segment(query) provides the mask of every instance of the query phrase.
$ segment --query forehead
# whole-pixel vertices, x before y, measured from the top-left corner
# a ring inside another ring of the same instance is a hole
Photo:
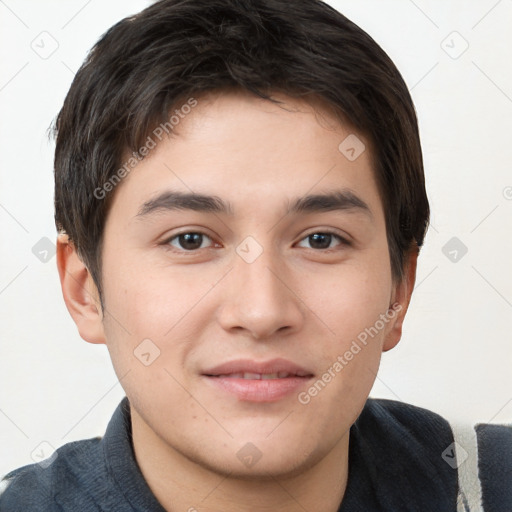
[[[273,201],[283,202],[283,195],[290,199],[335,188],[364,189],[366,203],[380,203],[375,184],[369,141],[333,113],[321,99],[300,100],[276,93],[272,96],[283,103],[278,105],[245,92],[209,93],[195,98],[196,104],[193,109],[183,109],[170,135],[159,140],[153,133],[148,136],[156,142],[145,158],[134,167],[116,188],[112,206],[122,198],[139,209],[145,203],[160,194],[165,187],[187,193],[191,192],[218,196],[233,205],[252,206],[253,211],[269,208]]]
[[[231,91],[213,91],[205,93],[196,99],[198,105],[187,115],[183,116],[171,133],[171,137],[183,136],[192,141],[216,135],[220,138],[226,135],[233,141],[243,139],[244,147],[268,149],[272,146],[277,147],[281,146],[282,153],[301,145],[306,139],[310,142],[310,148],[314,150],[313,143],[318,142],[318,138],[324,139],[326,132],[336,133],[335,138],[344,133],[355,133],[356,129],[344,118],[342,113],[336,111],[323,99],[317,96],[310,96],[307,100],[293,97],[277,92],[271,94],[273,101],[255,96],[247,91],[235,90]],[[287,131],[279,132],[285,126]],[[236,123],[236,130],[232,129]],[[230,142],[225,140],[225,145]]]

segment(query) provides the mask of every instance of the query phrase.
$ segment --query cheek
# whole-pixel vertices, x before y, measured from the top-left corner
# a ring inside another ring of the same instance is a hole
[[[108,307],[133,330],[143,335],[161,337],[167,333],[179,322],[186,317],[188,313],[211,289],[211,283],[215,281],[215,277],[208,271],[195,270],[190,266],[186,268],[178,268],[170,266],[163,266],[161,262],[155,265],[140,258],[130,258],[112,265],[109,277],[112,286],[105,286],[105,294],[108,299]]]
[[[349,401],[355,405],[363,402],[373,385],[379,367],[383,341],[393,322],[393,317],[388,314],[392,287],[391,273],[387,271],[387,262],[382,260],[369,265],[356,265],[333,271],[329,277],[306,280],[303,288],[307,303],[318,318],[317,324],[323,333],[317,333],[317,342],[308,346],[309,355],[313,360],[321,355],[323,371],[319,376],[320,382],[304,396],[304,401],[313,400],[319,408],[323,407],[332,411],[333,403],[345,404]],[[340,407],[339,415],[344,415]]]
[[[328,284],[312,280],[308,287],[310,304],[316,304],[315,312],[324,326],[323,334],[317,333],[316,342],[308,345],[309,356],[313,360],[318,359],[321,352],[322,369],[306,391],[298,397],[300,404],[315,410],[317,414],[329,414],[333,422],[341,424],[350,424],[355,420],[372,388],[379,367],[383,341],[392,324],[393,318],[388,312],[391,289],[391,279],[385,278],[386,274],[378,271],[363,273],[355,271],[346,273],[336,281],[333,276]]]
[[[131,368],[139,369],[139,362],[136,358],[137,351],[143,350],[146,345],[151,353],[152,345],[146,340],[150,340],[158,348],[152,348],[156,354],[160,349],[159,362],[168,361],[172,355],[173,364],[182,365],[188,352],[194,349],[200,338],[199,333],[206,323],[204,319],[213,318],[210,301],[204,300],[210,293],[217,279],[215,271],[203,272],[200,277],[190,269],[159,268],[153,265],[146,265],[128,258],[124,261],[118,261],[108,267],[105,260],[105,269],[108,269],[108,279],[104,280],[105,314],[105,332],[114,365],[118,370],[118,374]]]
[[[389,306],[392,289],[391,274],[383,264],[370,264],[366,265],[356,265],[335,269],[331,272],[320,275],[311,276],[305,279],[302,286],[305,303],[310,304],[312,309],[329,334],[329,338],[338,340],[343,345],[352,339],[357,337],[359,333],[374,325],[379,318],[381,314],[385,314]]]

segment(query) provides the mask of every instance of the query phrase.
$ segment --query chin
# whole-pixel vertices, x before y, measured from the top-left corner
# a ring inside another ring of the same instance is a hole
[[[192,461],[205,469],[231,479],[266,482],[274,480],[286,480],[302,474],[313,467],[321,461],[324,455],[320,450],[308,451],[299,443],[290,443],[286,447],[279,441],[279,447],[267,441],[266,443],[257,441],[253,444],[249,442],[244,444],[234,443],[233,449],[229,446],[227,455],[224,447],[221,453],[214,451],[206,451],[184,454]]]

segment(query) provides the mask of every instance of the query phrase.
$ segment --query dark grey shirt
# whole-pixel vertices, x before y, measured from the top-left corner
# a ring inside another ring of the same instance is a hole
[[[454,440],[450,426],[443,418],[427,410],[390,400],[369,399],[350,433],[348,483],[339,512],[405,511],[412,512],[455,512],[458,489],[457,469],[448,464],[442,454]],[[5,477],[6,489],[0,497],[0,512],[72,512],[126,512],[130,511],[165,512],[146,484],[135,459],[131,439],[131,423],[128,399],[124,398],[117,408],[109,424],[104,437],[69,443],[60,448],[54,461],[46,467],[41,464],[34,464],[15,470]],[[486,512],[512,512],[512,429],[487,425],[477,427],[480,471],[485,468],[486,475],[480,475]],[[201,509],[200,504],[190,503],[190,509]],[[318,508],[311,512],[322,512],[322,504],[318,503]]]

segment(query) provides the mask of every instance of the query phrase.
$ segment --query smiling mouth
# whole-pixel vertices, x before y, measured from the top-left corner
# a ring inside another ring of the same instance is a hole
[[[275,402],[287,398],[303,389],[314,375],[303,368],[285,359],[278,359],[262,362],[246,359],[228,362],[207,370],[202,375],[208,384],[227,396],[235,397],[238,401],[259,403],[266,402]]]
[[[297,377],[301,378],[308,377],[312,376],[306,372],[289,373],[289,372],[266,373],[240,372],[235,373],[226,374],[210,375],[206,375],[207,377],[220,378],[228,378],[250,380],[267,380],[284,379],[292,377]]]

